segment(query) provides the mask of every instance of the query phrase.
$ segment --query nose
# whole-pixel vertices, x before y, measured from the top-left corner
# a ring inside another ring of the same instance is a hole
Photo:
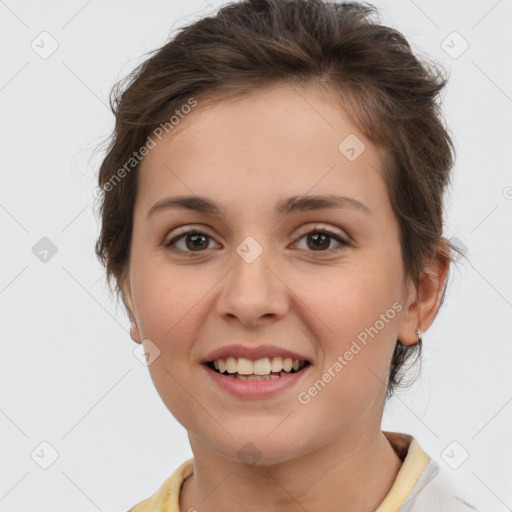
[[[217,300],[217,310],[221,316],[232,321],[236,318],[240,323],[251,327],[284,317],[289,309],[289,292],[284,279],[280,276],[275,264],[269,256],[269,250],[264,250],[254,261],[246,260],[235,251],[233,255],[233,267],[224,280],[222,290]]]

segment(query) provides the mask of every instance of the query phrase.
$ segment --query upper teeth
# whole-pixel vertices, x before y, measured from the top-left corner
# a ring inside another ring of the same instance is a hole
[[[283,370],[289,373],[292,368],[297,371],[305,365],[307,361],[293,360],[291,358],[273,357],[271,358],[267,357],[254,361],[243,357],[237,358],[231,356],[213,361],[216,369],[222,373],[226,371],[229,373],[238,373],[244,375],[267,375],[273,372],[280,372]]]

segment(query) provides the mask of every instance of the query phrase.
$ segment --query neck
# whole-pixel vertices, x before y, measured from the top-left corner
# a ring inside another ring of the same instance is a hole
[[[391,488],[402,463],[383,433],[379,429],[371,434],[346,436],[305,455],[278,464],[262,466],[257,464],[249,466],[220,455],[194,437],[190,438],[194,456],[194,473],[184,481],[180,495],[180,511],[196,510],[210,512],[240,508],[248,512],[264,510],[271,512],[277,511],[316,510],[324,509],[345,512],[372,512],[376,510]]]

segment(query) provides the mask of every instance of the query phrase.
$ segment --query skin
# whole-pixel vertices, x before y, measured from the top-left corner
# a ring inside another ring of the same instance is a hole
[[[195,471],[184,483],[180,496],[180,511],[194,507],[202,512],[225,510],[268,511],[328,510],[373,512],[388,493],[402,464],[380,429],[390,362],[396,339],[409,346],[417,342],[416,328],[426,331],[436,316],[449,264],[436,259],[417,289],[405,280],[399,241],[399,230],[379,168],[383,151],[370,143],[353,125],[327,91],[279,84],[234,99],[199,105],[145,157],[141,164],[129,265],[121,287],[132,317],[131,338],[138,343],[149,338],[161,351],[149,368],[155,387],[171,413],[187,429],[195,461]],[[297,351],[313,362],[308,379],[267,399],[240,400],[211,383],[200,363],[209,351],[230,343],[253,345],[269,343]],[[298,392],[307,390],[349,347],[358,334],[378,320],[396,301],[403,307],[333,379],[305,406],[297,401]],[[340,207],[275,216],[273,208],[280,199],[294,195],[322,195],[335,193],[357,199],[369,207],[370,214]],[[223,217],[182,209],[162,211],[146,219],[150,206],[167,196],[197,194],[220,202]],[[337,148],[349,134],[354,134],[367,145],[363,153],[351,162]],[[249,265],[235,250],[248,235],[254,238],[264,251]],[[192,240],[183,237],[175,243],[176,253],[162,245],[179,234],[178,226],[208,235],[195,250]],[[345,247],[331,237],[317,248],[311,240],[318,227],[326,227],[351,243]],[[262,457],[255,465],[247,466],[236,455],[248,441],[254,444]]]

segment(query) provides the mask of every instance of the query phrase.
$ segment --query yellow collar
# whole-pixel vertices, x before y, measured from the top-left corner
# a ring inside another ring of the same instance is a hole
[[[408,496],[431,459],[412,436],[402,433],[382,431],[403,463],[389,492],[375,512],[397,512]],[[194,459],[189,459],[176,469],[172,475],[165,481],[154,495],[135,506],[128,512],[179,512],[179,494],[184,480],[194,472]]]

